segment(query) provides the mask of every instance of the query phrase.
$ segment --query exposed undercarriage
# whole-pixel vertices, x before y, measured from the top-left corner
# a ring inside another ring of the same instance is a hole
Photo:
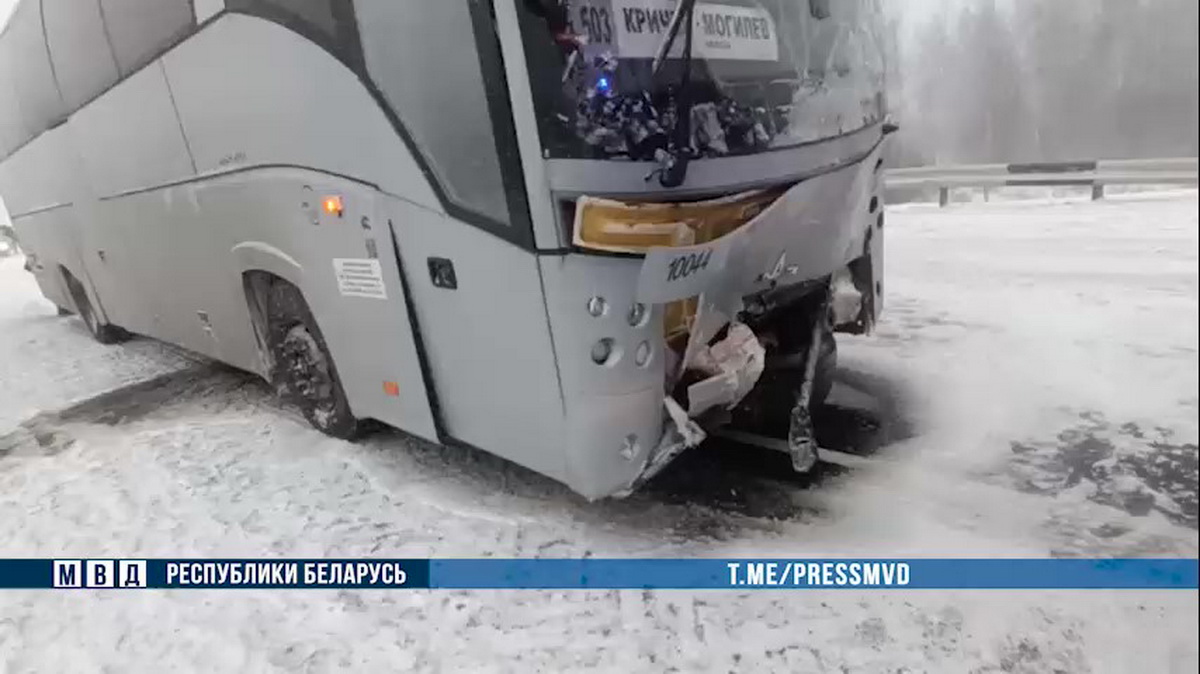
[[[837,349],[834,333],[840,317],[834,306],[861,303],[861,296],[853,286],[838,285],[833,278],[824,278],[781,289],[773,289],[746,300],[746,308],[719,330],[710,343],[682,369],[668,394],[706,434],[719,430],[785,440],[796,472],[808,472],[818,460],[811,410],[823,402],[831,389],[837,361]],[[734,380],[738,386],[722,385]]]

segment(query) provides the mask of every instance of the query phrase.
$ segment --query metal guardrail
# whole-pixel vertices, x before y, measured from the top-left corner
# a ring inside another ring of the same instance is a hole
[[[939,192],[939,205],[948,205],[950,189],[961,187],[987,188],[1021,186],[1091,186],[1093,200],[1103,198],[1105,185],[1162,184],[1194,185],[1198,183],[1198,158],[1170,158],[1166,159],[1151,159],[973,165],[953,165],[890,169],[885,173],[885,186],[889,188],[937,188]]]

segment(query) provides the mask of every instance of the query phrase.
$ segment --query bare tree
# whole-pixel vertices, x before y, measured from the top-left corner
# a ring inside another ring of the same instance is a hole
[[[892,163],[1020,161],[1196,155],[1198,151],[1197,8],[1196,0],[1023,0],[999,6],[994,0],[978,0],[928,22],[913,38],[893,46],[890,56],[903,66],[891,85],[893,106],[903,129]]]

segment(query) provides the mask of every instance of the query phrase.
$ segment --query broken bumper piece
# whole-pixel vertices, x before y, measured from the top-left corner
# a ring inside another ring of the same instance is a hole
[[[669,396],[664,399],[666,414],[663,432],[658,444],[648,455],[640,471],[627,487],[613,494],[614,498],[623,498],[628,496],[650,480],[686,449],[697,446],[705,440],[707,435],[703,429],[691,419],[677,402]]]
[[[727,337],[710,346],[703,346],[695,350],[695,355],[684,366],[710,375],[705,379],[688,386],[689,416],[694,418],[715,407],[722,406],[730,410],[743,400],[756,385],[765,368],[765,349],[749,327],[744,324],[735,322],[730,324]]]
[[[689,408],[687,412],[671,395],[664,398],[665,417],[663,433],[657,446],[648,456],[641,470],[628,487],[614,496],[625,497],[650,480],[686,449],[700,445],[708,435],[693,418],[719,405],[731,410],[746,397],[756,384],[764,369],[765,350],[750,328],[742,323],[732,323],[726,337],[712,345],[699,348],[684,366],[708,373],[709,377],[688,387]]]

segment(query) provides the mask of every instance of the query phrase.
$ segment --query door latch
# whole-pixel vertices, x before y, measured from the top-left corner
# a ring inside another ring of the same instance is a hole
[[[450,289],[457,289],[457,280],[456,275],[452,261],[448,259],[435,257],[431,257],[427,260],[431,281],[435,287]]]

